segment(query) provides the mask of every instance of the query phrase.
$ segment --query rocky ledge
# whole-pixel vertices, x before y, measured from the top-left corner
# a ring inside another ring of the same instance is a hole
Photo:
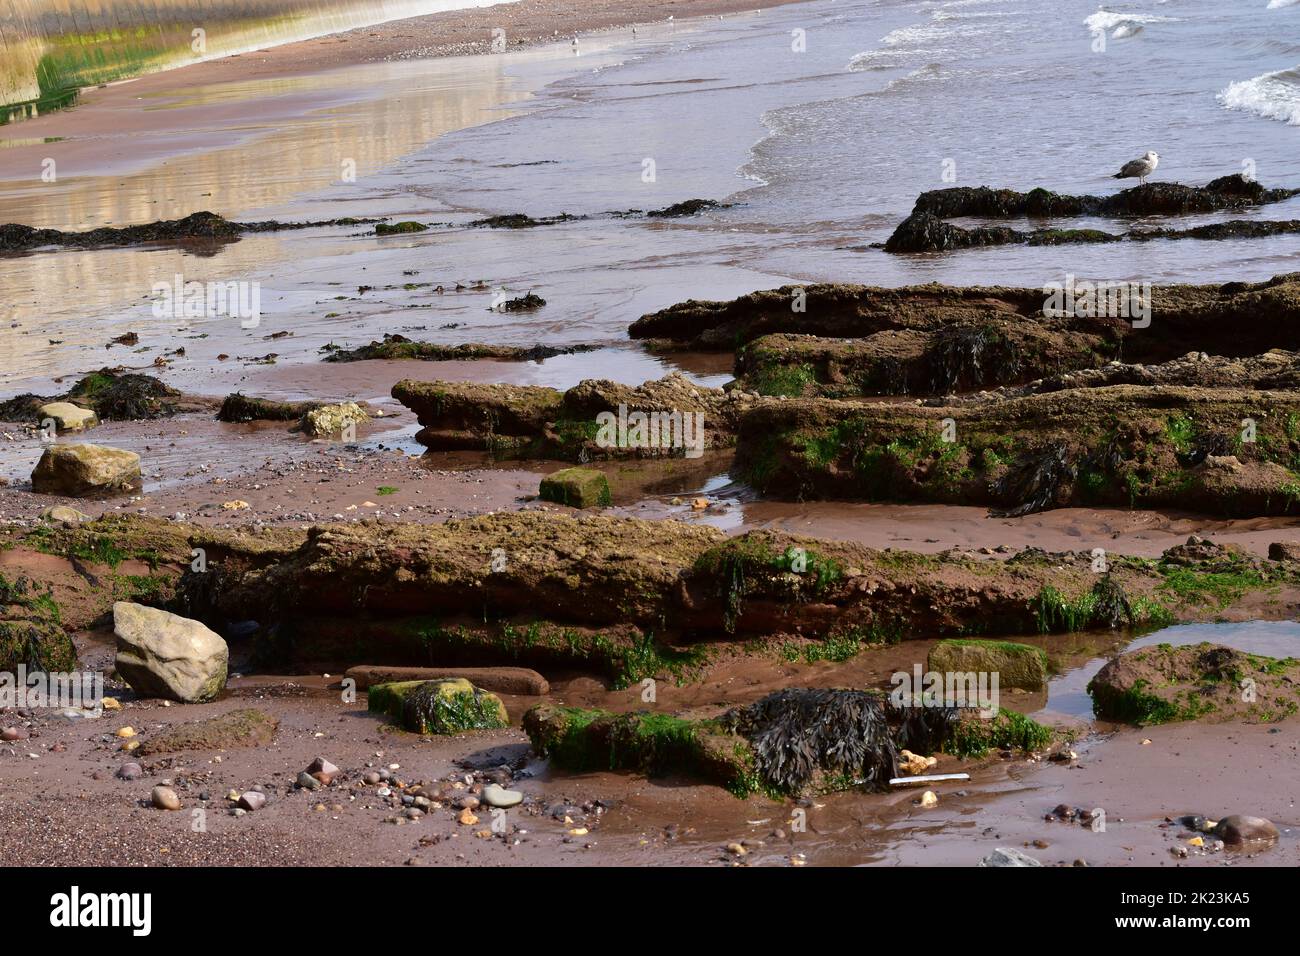
[[[1091,216],[1119,217],[1192,214],[1241,209],[1284,201],[1300,193],[1299,189],[1267,188],[1236,173],[1199,186],[1160,182],[1139,185],[1110,196],[1070,196],[1039,188],[1026,193],[986,187],[956,187],[922,193],[910,214],[883,245],[889,253],[927,252],[1016,243],[1039,245],[1135,240],[1192,238],[1201,239],[1249,238],[1300,232],[1300,221],[1241,220],[1182,229],[1133,230],[1119,235],[1095,229],[1044,228],[1025,232],[1004,226],[957,227],[943,220],[958,217],[1007,218],[1013,217],[1056,218]]]
[[[217,634],[248,635],[262,660],[341,672],[351,666],[560,666],[583,669],[623,686],[649,676],[687,672],[701,664],[719,643],[795,639],[860,647],[917,636],[982,637],[1201,620],[1217,616],[1264,590],[1278,596],[1281,611],[1297,582],[1296,548],[1281,543],[1268,561],[1202,541],[1168,550],[1159,561],[1110,556],[1102,574],[1092,553],[977,555],[951,552],[927,555],[757,531],[729,539],[714,529],[672,522],[528,511],[417,526],[373,522],[299,530],[219,531],[140,517],[103,519],[50,534],[43,529],[8,532],[2,544],[71,556],[95,553],[106,532],[137,553],[152,555],[160,579],[142,600],[201,622]],[[190,566],[195,548],[205,555],[204,571]],[[6,616],[23,620],[31,614],[17,607]]]

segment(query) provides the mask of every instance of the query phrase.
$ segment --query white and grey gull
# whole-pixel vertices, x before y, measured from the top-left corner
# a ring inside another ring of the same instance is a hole
[[[1140,182],[1144,184],[1145,178],[1157,169],[1159,158],[1159,154],[1153,151],[1148,151],[1142,157],[1127,162],[1113,178],[1119,179],[1130,178],[1139,178]]]

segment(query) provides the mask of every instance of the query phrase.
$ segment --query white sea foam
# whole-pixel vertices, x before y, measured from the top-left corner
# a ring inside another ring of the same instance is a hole
[[[888,48],[863,52],[852,57],[847,66],[848,72],[866,72],[896,69],[912,66],[920,62],[951,57],[954,51],[943,49],[900,49]]]
[[[921,24],[894,30],[882,38],[882,43],[889,47],[903,46],[912,44],[929,42],[948,37],[950,33],[950,29],[934,24]]]
[[[1293,6],[1300,3],[1300,0],[1270,0],[1267,9],[1280,9],[1286,7]]]
[[[1266,74],[1245,81],[1234,82],[1218,94],[1218,100],[1227,108],[1251,112],[1263,117],[1300,126],[1300,67]]]
[[[1132,35],[1144,24],[1177,22],[1177,18],[1154,15],[1127,13],[1099,10],[1086,18],[1083,22],[1090,32],[1095,34],[1102,33],[1115,29],[1115,38]],[[1132,32],[1119,33],[1121,29]]]
[[[932,20],[937,22],[950,21],[965,21],[1012,17],[1020,16],[1020,12],[1006,11],[966,11],[939,9],[932,16]]]

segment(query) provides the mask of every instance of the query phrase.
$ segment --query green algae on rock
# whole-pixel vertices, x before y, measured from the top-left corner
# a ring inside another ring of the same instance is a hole
[[[1300,712],[1300,660],[1290,658],[1279,659],[1249,654],[1235,649],[1206,642],[1180,647],[1162,644],[1126,652],[1107,663],[1087,685],[1098,718],[1145,725],[1192,720],[1262,723],[1279,721]]]
[[[380,223],[376,225],[375,232],[377,236],[384,236],[417,233],[427,231],[429,227],[424,224],[413,221],[403,221],[395,223]]]
[[[422,428],[415,439],[433,450],[479,450],[500,458],[540,458],[581,462],[598,458],[678,458],[730,445],[740,414],[755,400],[745,393],[699,386],[677,372],[663,378],[634,387],[606,380],[585,380],[564,392],[540,386],[486,385],[477,383],[401,380],[392,389],[393,397],[415,411]],[[606,431],[615,434],[603,435],[601,422],[604,415],[614,416]],[[623,439],[617,435],[618,415],[624,416]],[[632,422],[633,412],[642,413],[645,422]]]
[[[1000,687],[1017,688],[1036,691],[1045,688],[1047,680],[1047,654],[1040,647],[1004,641],[959,639],[946,639],[935,645],[929,653],[926,665],[928,671],[942,673],[974,673],[997,674]]]
[[[368,710],[383,713],[412,733],[446,735],[481,729],[497,729],[509,726],[507,711],[499,697],[476,687],[464,678],[409,681],[376,685],[368,689]]]
[[[655,776],[680,775],[719,785],[741,797],[758,791],[777,796],[865,787],[882,791],[898,773],[901,750],[925,754],[951,747],[962,756],[981,756],[992,746],[1013,749],[1041,749],[1051,740],[1051,731],[1018,714],[1003,710],[994,720],[982,720],[957,708],[896,706],[885,692],[836,689],[786,689],[714,717],[691,717],[643,712],[620,714],[540,703],[524,714],[523,725],[535,750],[559,768],[571,771],[624,770]],[[969,723],[987,725],[980,729],[968,728]]]
[[[1235,516],[1284,514],[1295,511],[1300,488],[1300,402],[1300,393],[1178,387],[1119,386],[1090,389],[1071,389],[989,401],[904,405],[897,403],[819,399],[762,403],[743,415],[737,437],[736,474],[763,494],[790,497],[982,504],[1014,514],[1070,505],[1169,506]]]
[[[737,349],[735,366],[738,388],[752,389],[762,395],[844,398],[868,395],[944,395],[997,385],[1004,386],[1030,382],[1066,369],[1103,365],[1115,357],[1117,341],[1102,327],[1087,328],[1087,323],[1047,320],[1039,322],[992,316],[984,319],[960,320],[936,330],[907,329],[879,331],[860,338],[840,338],[782,333],[762,336]]]
[[[760,530],[729,538],[714,528],[677,522],[530,509],[422,526],[365,522],[311,528],[217,529],[137,516],[105,518],[68,528],[44,524],[25,529],[0,529],[0,547],[33,549],[112,567],[131,557],[154,565],[155,602],[221,632],[234,622],[258,621],[253,645],[261,661],[341,672],[354,665],[464,666],[519,665],[583,670],[624,688],[646,677],[684,677],[705,664],[712,644],[770,638],[854,649],[916,637],[982,638],[1215,619],[1259,595],[1269,596],[1272,617],[1300,598],[1300,565],[1281,548],[1275,561],[1205,542],[1168,549],[1160,560],[1108,555],[1108,572],[1099,574],[1091,552],[1049,553],[1030,548],[1005,559],[953,552],[922,554]],[[114,597],[107,588],[84,605],[100,615]],[[194,548],[207,557],[202,574],[190,567]]]
[[[77,669],[77,656],[71,637],[63,626],[60,609],[48,589],[43,590],[34,582],[22,576],[12,581],[0,573],[0,672],[15,673],[21,665],[29,672],[67,673]]]
[[[1044,750],[1052,743],[1053,731],[1024,715],[1004,708],[999,708],[998,713],[989,720],[979,716],[968,716],[956,723],[949,739],[945,744],[945,751],[961,758],[981,758],[994,749],[1031,752]]]
[[[539,497],[544,500],[580,509],[609,506],[611,502],[609,483],[605,474],[595,469],[572,467],[551,473],[542,479],[539,490]]]
[[[575,772],[609,770],[635,771],[650,775],[679,774],[717,784],[741,796],[761,788],[754,772],[752,751],[743,738],[727,732],[715,721],[691,720],[659,713],[622,714],[542,703],[525,712],[522,725],[537,753],[550,759],[558,767]]]

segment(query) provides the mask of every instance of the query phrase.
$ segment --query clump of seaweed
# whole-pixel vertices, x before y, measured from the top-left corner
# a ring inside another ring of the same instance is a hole
[[[884,694],[853,690],[787,689],[772,694],[748,706],[729,711],[719,720],[725,728],[748,739],[754,751],[758,773],[767,787],[778,792],[800,792],[821,775],[830,780],[847,779],[881,789],[896,775],[899,750],[914,745],[927,751],[946,738],[957,716],[957,709],[924,707],[896,708]]]
[[[321,405],[321,402],[284,402],[252,396],[247,396],[237,392],[229,395],[225,398],[217,414],[217,421],[237,423],[256,421],[297,421],[308,411]]]
[[[1055,505],[1062,488],[1076,479],[1077,467],[1071,463],[1068,448],[1062,443],[1054,443],[1041,450],[1023,455],[992,485],[992,492],[1001,499],[1020,503],[1008,509],[992,509],[991,514],[996,517],[1018,517],[1042,511]]]
[[[546,305],[546,300],[530,291],[526,295],[505,301],[501,307],[506,312],[529,311],[538,309]]]
[[[0,421],[30,421],[36,418],[41,407],[51,402],[66,401],[92,408],[101,421],[128,421],[169,417],[177,412],[175,401],[181,397],[180,393],[152,377],[140,374],[120,372],[106,368],[85,376],[63,395],[46,397],[25,393],[0,404]]]
[[[174,400],[180,397],[180,393],[152,377],[133,373],[119,374],[106,369],[87,376],[80,380],[68,394],[71,399],[81,401],[92,406],[101,420],[127,421],[167,417],[175,413]]]
[[[1094,628],[1108,628],[1133,627],[1142,624],[1167,623],[1165,610],[1157,604],[1141,599],[1131,601],[1120,584],[1107,572],[1097,580],[1089,591],[1072,600],[1050,585],[1044,587],[1031,604],[1041,633],[1082,631]]]
[[[11,422],[26,422],[36,419],[40,408],[49,403],[50,399],[31,393],[24,393],[0,403],[0,421]]]
[[[946,326],[937,332],[929,349],[929,363],[931,367],[931,391],[935,394],[949,394],[960,390],[977,388],[983,384],[987,368],[997,366],[999,378],[1012,381],[1020,372],[1021,362],[1017,351],[993,325],[992,324]]]
[[[1202,463],[1207,457],[1229,455],[1232,451],[1232,445],[1228,438],[1221,434],[1197,434],[1186,449],[1175,451],[1176,458],[1183,467],[1193,467]]]
[[[475,228],[510,229],[522,229],[581,220],[588,217],[571,215],[567,213],[537,218],[521,213],[515,213],[492,216],[470,222],[467,226]]]
[[[1112,578],[1111,573],[1107,572],[1092,587],[1093,604],[1092,619],[1095,626],[1104,626],[1114,629],[1124,626],[1132,627],[1136,622],[1134,611],[1122,586]]]
[[[689,199],[661,209],[647,211],[646,216],[657,218],[674,218],[695,215],[706,210],[725,207],[717,201],[701,199]]]

